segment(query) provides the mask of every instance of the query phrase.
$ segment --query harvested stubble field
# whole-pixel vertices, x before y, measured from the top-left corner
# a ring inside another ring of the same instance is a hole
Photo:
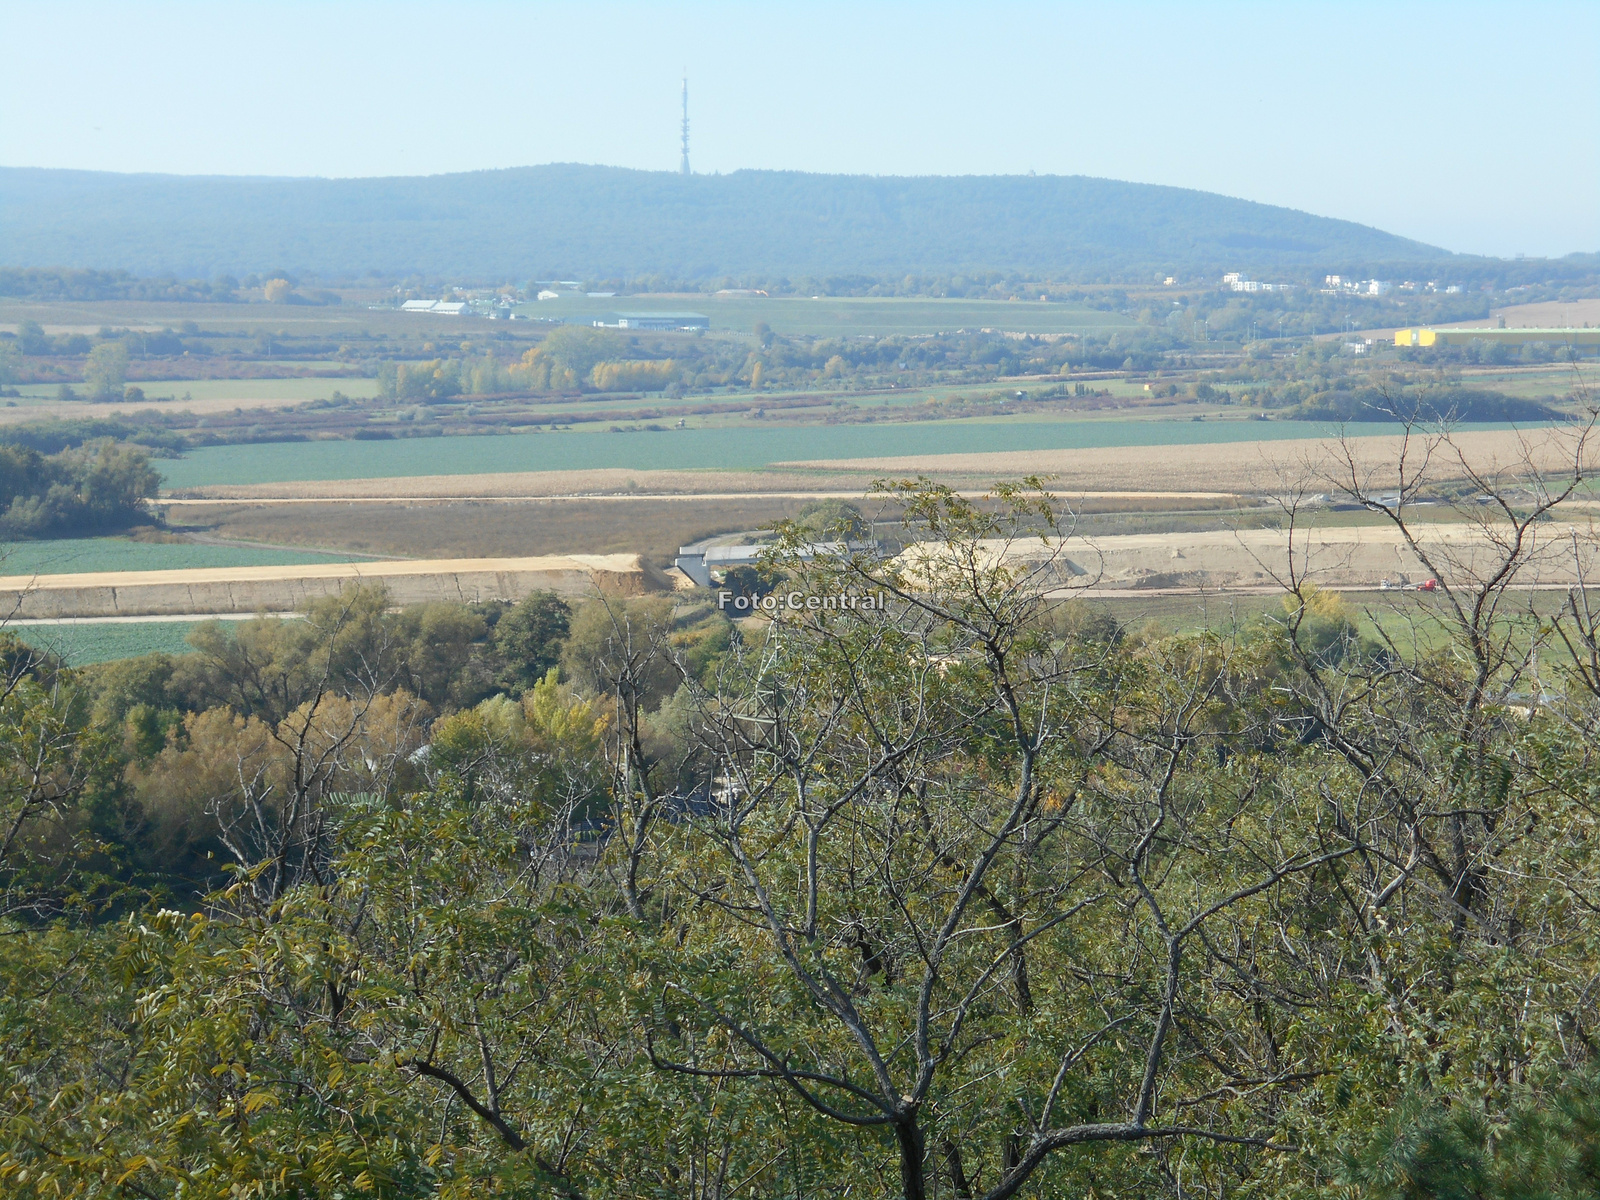
[[[171,503],[167,515],[175,527],[246,540],[313,546],[336,544],[356,552],[425,557],[526,555],[563,553],[577,547],[598,553],[639,553],[658,563],[670,562],[680,546],[716,535],[770,527],[777,521],[796,517],[806,503],[822,495],[857,503],[867,512],[877,512],[876,501],[862,495],[864,485],[853,490],[698,495],[691,493],[533,499],[505,496],[447,499],[395,495],[378,499],[275,498]],[[1181,497],[1154,495],[1076,498],[1073,507],[1079,513],[1141,513],[1160,521],[1180,503],[1184,512],[1230,513],[1238,503],[1233,497]]]
[[[175,490],[162,501],[180,512],[200,505],[236,501],[295,503],[341,500],[356,501],[565,499],[668,500],[812,499],[822,497],[858,499],[874,481],[897,473],[883,471],[775,470],[739,472],[634,470],[612,468],[595,470],[493,473],[469,475],[429,475],[398,478],[298,481],[267,484],[213,485]],[[1167,507],[1173,498],[1212,503],[1233,496],[1226,491],[1096,490],[1091,498],[1137,507],[1145,500]]]
[[[1600,363],[1588,362],[1515,367],[1462,368],[1460,373],[1463,384],[1470,387],[1483,387],[1521,398],[1536,398],[1548,396],[1581,395],[1585,389],[1592,395],[1600,388]]]
[[[330,397],[335,390],[355,400],[378,396],[377,379],[354,377],[302,377],[288,378],[205,379],[201,380],[167,379],[133,380],[148,397],[177,397],[175,401],[148,402],[141,407],[155,407],[160,411],[180,411],[207,412],[229,410],[233,407],[279,407]],[[137,410],[142,405],[123,402],[94,403],[84,400],[64,403],[55,399],[58,388],[52,385],[22,385],[16,409],[4,408],[3,415],[14,420],[18,411],[40,414],[46,409],[59,410],[57,415],[100,415]]]
[[[741,498],[752,495],[811,495],[831,491],[858,495],[860,474],[851,472],[822,473],[797,471],[636,470],[616,467],[599,469],[416,475],[396,477],[302,480],[255,484],[216,484],[172,490],[165,498],[241,500],[296,499],[310,500],[477,499],[547,498],[588,496]]]
[[[13,407],[0,407],[0,425],[49,420],[75,421],[100,420],[153,412],[162,416],[184,413],[200,416],[231,413],[238,409],[268,417],[275,411],[296,406],[313,397],[280,392],[275,389],[259,389],[260,394],[251,396],[229,395],[155,402],[148,398],[133,402],[60,401],[53,398],[22,399]],[[326,396],[342,381],[324,381],[317,395]],[[160,386],[173,388],[176,396],[181,397],[187,385],[169,383]]]
[[[337,544],[354,551],[424,557],[488,557],[559,554],[580,550],[590,553],[638,553],[658,563],[670,562],[681,545],[721,533],[770,527],[774,522],[796,516],[806,498],[794,496],[764,497],[755,495],[735,498],[520,500],[504,502],[477,500],[394,502],[349,502],[172,506],[169,518],[176,524],[230,537],[307,546]]]
[[[1153,492],[1280,493],[1291,483],[1307,483],[1312,491],[1331,490],[1338,475],[1339,440],[1325,437],[1207,444],[1032,450],[817,460],[776,464],[782,469],[836,473],[845,471],[891,475],[926,474],[945,481],[1003,478],[1034,474],[1050,477],[1052,489],[1065,496],[1110,490],[1141,489]],[[1570,468],[1573,436],[1565,426],[1520,431],[1513,429],[1472,429],[1455,432],[1451,445],[1434,453],[1431,477],[1440,482],[1461,476],[1458,452],[1480,470],[1514,471],[1526,452],[1544,469]],[[1402,436],[1387,432],[1377,436],[1350,437],[1349,444],[1358,463],[1374,473],[1372,483],[1385,487],[1404,444]],[[1414,465],[1419,465],[1424,442],[1420,436],[1410,442]]]

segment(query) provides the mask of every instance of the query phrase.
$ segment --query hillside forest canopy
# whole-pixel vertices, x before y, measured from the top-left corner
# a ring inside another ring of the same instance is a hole
[[[1561,434],[1564,455],[1476,469],[1443,431],[1410,424],[1405,459],[1362,470],[1352,447],[1278,500],[1293,532],[1310,488],[1330,488],[1413,542],[1439,589],[1381,613],[1319,588],[1294,549],[1273,569],[1285,599],[1268,617],[1187,634],[1125,627],[1076,596],[1060,548],[1076,517],[1035,478],[969,498],[926,480],[883,480],[874,495],[920,536],[901,556],[808,552],[862,519],[841,505],[778,532],[763,586],[816,600],[737,621],[702,599],[531,596],[514,605],[394,607],[370,586],[316,603],[304,618],[201,625],[190,650],[74,670],[8,639],[0,707],[0,1046],[6,1059],[0,1170],[7,1195],[517,1197],[946,1196],[1583,1197],[1600,1183],[1594,755],[1600,730],[1600,628],[1591,533],[1542,537],[1559,505],[1585,493],[1593,458],[1592,419]],[[1430,541],[1413,520],[1444,474],[1473,543]]]
[[[242,275],[282,267],[325,275],[366,272],[589,277],[655,274],[697,279],[737,272],[898,276],[911,272],[1034,269],[1085,277],[1155,269],[1228,270],[1227,260],[1258,269],[1330,263],[1449,261],[1449,252],[1358,224],[1192,190],[1074,176],[873,177],[748,170],[699,177],[573,163],[501,170],[391,179],[237,179],[18,168],[0,168],[0,266],[119,269],[143,275]]]

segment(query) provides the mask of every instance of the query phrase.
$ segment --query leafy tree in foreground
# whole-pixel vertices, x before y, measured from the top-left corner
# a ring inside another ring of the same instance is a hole
[[[1574,530],[1549,550],[1546,499],[1564,489],[1529,462],[1518,479],[1485,480],[1476,542],[1439,554],[1382,478],[1352,477],[1352,489],[1416,538],[1443,590],[1371,619],[1292,569],[1280,612],[1230,636],[1132,633],[1057,601],[1061,516],[1035,488],[1003,488],[981,503],[923,483],[887,489],[930,536],[900,560],[801,556],[798,529],[773,563],[816,601],[715,640],[662,600],[596,601],[575,613],[556,674],[434,719],[409,682],[455,691],[457,651],[426,668],[410,660],[423,629],[463,630],[443,614],[392,614],[382,593],[357,590],[297,621],[197,632],[198,655],[104,673],[95,706],[50,664],[20,663],[15,706],[0,709],[0,782],[33,838],[8,879],[18,897],[0,931],[0,1187],[19,1196],[685,1197],[802,1196],[1574,1196],[1592,1193],[1593,1049],[1600,1023],[1594,751],[1600,724],[1600,623],[1586,582],[1593,545]],[[228,885],[196,908],[74,924],[36,900],[98,848],[99,811],[114,797],[148,814],[163,802],[216,817],[233,861]],[[1516,607],[1519,579],[1570,581],[1537,611]],[[135,710],[183,707],[159,741]],[[91,720],[125,732],[120,751]]]
[[[659,838],[649,896],[654,925],[652,1063],[692,1078],[770,1082],[848,1139],[863,1185],[919,1200],[939,1187],[999,1200],[1042,1178],[1065,1184],[1084,1148],[1193,1139],[1198,1146],[1273,1146],[1273,1123],[1261,1105],[1236,1100],[1244,1080],[1257,1096],[1299,1086],[1318,1073],[1314,1055],[1281,1033],[1324,994],[1299,958],[1338,954],[1320,935],[1285,953],[1282,929],[1331,922],[1304,918],[1354,845],[1338,830],[1330,805],[1287,764],[1254,755],[1218,756],[1230,726],[1229,693],[1256,665],[1213,639],[1183,640],[1132,659],[1103,642],[1053,639],[1043,631],[1041,588],[1060,544],[1047,536],[1034,559],[1009,556],[1025,519],[1051,530],[1056,516],[1043,497],[1003,488],[998,517],[944,489],[903,485],[892,494],[931,534],[930,550],[912,567],[853,559],[821,564],[803,577],[815,596],[882,591],[895,599],[882,620],[835,608],[780,621],[731,659],[698,719],[716,784],[710,809]],[[808,1187],[831,1190],[847,1177],[820,1164],[808,1170]]]

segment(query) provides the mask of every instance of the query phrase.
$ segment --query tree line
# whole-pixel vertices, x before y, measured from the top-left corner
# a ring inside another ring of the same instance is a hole
[[[157,495],[162,477],[150,467],[146,452],[142,447],[123,445],[104,439],[45,455],[25,445],[0,444],[0,503],[6,504],[0,515],[0,535],[15,537],[69,536],[116,531],[151,519],[146,504]]]
[[[0,714],[5,919],[0,972],[0,1177],[15,1196],[953,1196],[1591,1196],[1600,1178],[1594,757],[1600,725],[1600,614],[1588,585],[1593,538],[1543,534],[1587,481],[1590,430],[1565,434],[1566,469],[1535,453],[1492,474],[1461,460],[1448,436],[1410,429],[1403,457],[1379,471],[1348,448],[1322,478],[1283,482],[1283,605],[1264,620],[1188,634],[1126,628],[1059,592],[1072,513],[1033,479],[973,499],[924,481],[886,481],[876,490],[920,536],[899,558],[809,554],[817,530],[786,528],[763,570],[799,595],[882,594],[883,611],[804,605],[740,625],[666,599],[529,600],[493,613],[443,606],[393,612],[380,592],[357,589],[314,606],[305,619],[202,627],[190,653],[73,672],[11,642]],[[1378,618],[1313,585],[1302,540],[1307,493],[1335,488],[1395,530],[1438,580],[1439,592]],[[1460,476],[1475,540],[1433,541],[1413,517],[1443,475]],[[185,894],[157,876],[183,856],[197,885]],[[1539,607],[1531,583],[1572,580]]]

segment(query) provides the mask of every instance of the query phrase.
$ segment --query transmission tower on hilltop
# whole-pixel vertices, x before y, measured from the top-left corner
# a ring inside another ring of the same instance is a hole
[[[682,124],[681,128],[682,154],[680,169],[680,175],[687,176],[691,174],[689,154],[689,127],[687,79],[686,74],[683,81],[682,98]]]

